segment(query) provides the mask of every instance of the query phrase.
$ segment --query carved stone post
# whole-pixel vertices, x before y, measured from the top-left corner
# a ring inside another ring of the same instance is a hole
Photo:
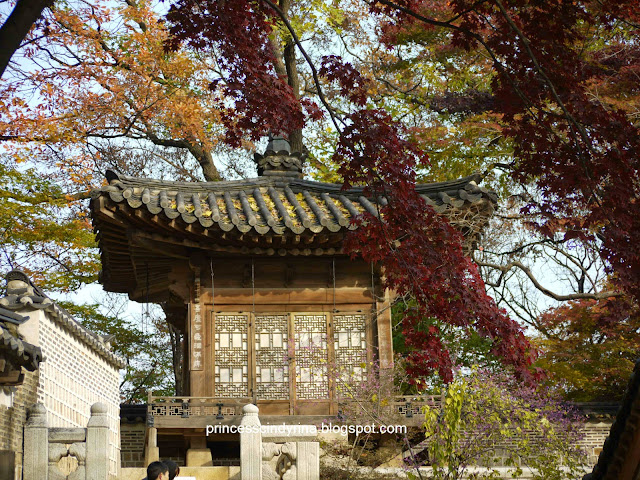
[[[62,472],[58,467],[58,463],[62,458],[67,456],[68,452],[67,448],[64,444],[54,443],[50,443],[48,451],[49,459],[48,472],[48,480],[66,480],[67,475]],[[62,469],[68,468],[68,463],[64,468]]]
[[[73,443],[69,449],[69,454],[76,457],[78,461],[78,466],[76,471],[71,473],[66,480],[89,480],[86,474],[86,443]]]
[[[24,433],[24,444],[23,475],[25,479],[31,479],[48,480],[48,429],[46,417],[46,409],[43,404],[37,403],[30,409],[29,418],[25,426]]]
[[[93,480],[109,480],[109,421],[107,415],[107,406],[102,403],[97,403],[91,406],[91,416],[88,422],[86,444],[86,478]]]
[[[241,474],[241,480],[262,480],[262,435],[260,430],[261,424],[258,416],[259,408],[252,404],[248,404],[243,407],[243,417],[241,423],[242,430],[240,436],[240,452]]]
[[[319,442],[297,442],[297,480],[319,480]]]

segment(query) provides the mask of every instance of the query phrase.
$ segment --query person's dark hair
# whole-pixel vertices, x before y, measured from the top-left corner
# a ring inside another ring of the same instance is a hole
[[[160,475],[169,471],[168,467],[164,462],[156,461],[149,464],[147,468],[147,480],[157,480]]]
[[[180,472],[180,468],[178,466],[175,461],[169,460],[164,460],[163,463],[168,467],[169,475],[169,480],[173,480],[179,473]]]

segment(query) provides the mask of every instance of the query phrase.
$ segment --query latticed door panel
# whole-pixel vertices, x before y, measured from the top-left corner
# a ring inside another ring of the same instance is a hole
[[[289,368],[288,364],[289,358],[288,346],[289,314],[256,314],[254,324],[256,397],[260,400],[289,400]]]
[[[335,361],[338,375],[345,381],[360,381],[366,365],[366,327],[367,315],[360,313],[352,314],[337,314],[333,316],[334,343]]]
[[[329,314],[319,313],[281,313],[255,314],[251,327],[249,313],[221,313],[214,316],[214,396],[218,398],[238,398],[255,396],[257,400],[290,400],[291,384],[295,384],[296,398],[300,400],[329,399],[329,345],[333,350],[333,356],[338,371],[344,380],[360,381],[366,360],[366,324],[368,315],[360,313],[332,315],[333,337],[328,339],[328,326]],[[289,358],[295,358],[295,371],[290,370]],[[253,381],[256,390],[250,389]]]
[[[216,314],[214,322],[215,333],[214,338],[214,396],[221,398],[236,398],[249,396],[248,364],[248,314]]]
[[[301,399],[326,399],[329,395],[329,386],[327,362],[327,314],[294,314],[296,374],[296,398]]]

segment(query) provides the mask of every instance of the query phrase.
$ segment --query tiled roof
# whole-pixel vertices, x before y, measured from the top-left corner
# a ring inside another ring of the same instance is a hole
[[[19,338],[5,322],[10,324],[17,325],[24,322],[28,318],[17,315],[10,310],[0,307],[0,358],[8,360],[13,367],[18,369],[23,366],[29,371],[35,371],[43,359],[41,349]]]
[[[386,198],[371,199],[364,196],[361,188],[354,188],[346,192],[342,191],[340,185],[310,181],[289,177],[263,176],[248,180],[215,182],[176,182],[130,177],[108,170],[107,177],[109,184],[94,192],[93,197],[107,196],[115,204],[124,204],[133,209],[143,209],[153,215],[163,215],[170,220],[180,220],[186,225],[197,223],[204,228],[217,228],[222,232],[235,231],[239,233],[266,235],[336,233],[354,228],[350,220],[365,211],[377,216],[377,204],[386,205]],[[418,185],[417,190],[428,204],[439,213],[445,213],[451,209],[463,209],[470,206],[486,205],[491,211],[496,199],[496,195],[477,185],[478,176],[471,176],[453,181]]]
[[[145,423],[147,415],[147,404],[120,404],[120,418],[121,422],[134,423]]]
[[[206,256],[333,256],[343,254],[344,235],[355,227],[352,219],[365,212],[378,216],[378,206],[387,204],[387,199],[366,197],[362,187],[343,191],[341,185],[304,180],[302,174],[305,155],[290,152],[286,140],[275,138],[270,143],[264,155],[255,154],[259,177],[245,180],[210,182],[179,182],[131,177],[107,170],[108,185],[93,191],[90,208],[102,261],[101,282],[108,291],[129,293],[131,299],[165,301],[175,280],[170,279],[176,262],[194,261],[198,254]],[[497,200],[495,194],[477,185],[479,176],[470,176],[458,180],[417,185],[416,189],[426,203],[445,216],[465,235],[467,246],[472,244],[492,214]]]
[[[13,279],[21,281],[27,287],[20,289],[7,288],[7,295],[0,299],[0,308],[9,312],[19,312],[30,309],[45,311],[54,323],[58,324],[76,338],[105,359],[112,365],[118,368],[122,368],[126,365],[123,360],[112,352],[108,343],[104,341],[102,337],[88,330],[77,322],[69,313],[44,294],[41,289],[31,283],[29,279],[23,272],[15,270],[7,274],[7,280]]]
[[[19,325],[25,322],[29,318],[18,314],[10,310],[0,307],[0,321],[10,323],[15,325]]]
[[[571,402],[567,403],[583,415],[588,418],[595,419],[615,418],[616,415],[620,408],[621,404],[618,400],[618,402]]]

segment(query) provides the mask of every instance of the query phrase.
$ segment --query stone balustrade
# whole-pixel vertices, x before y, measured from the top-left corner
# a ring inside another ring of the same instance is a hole
[[[25,479],[52,480],[109,480],[109,422],[107,406],[99,402],[91,406],[91,415],[86,428],[49,428],[47,424],[47,413],[43,404],[39,403],[31,408],[24,432],[24,465],[23,470]]]
[[[243,406],[243,417],[241,422],[240,445],[241,480],[319,480],[319,447],[314,426],[309,425],[307,429],[298,428],[296,432],[292,434],[280,432],[278,425],[262,426],[258,414],[258,407],[252,404]]]

